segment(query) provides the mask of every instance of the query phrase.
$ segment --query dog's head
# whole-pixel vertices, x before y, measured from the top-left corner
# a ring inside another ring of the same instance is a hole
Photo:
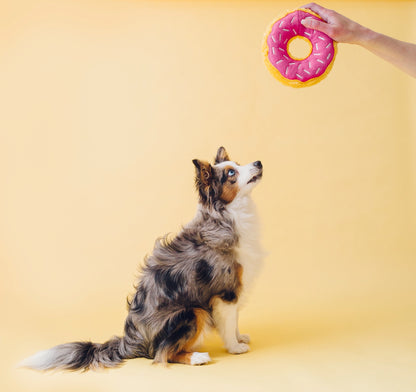
[[[193,160],[196,170],[196,187],[199,193],[200,202],[205,205],[210,205],[214,206],[220,204],[225,205],[231,203],[236,199],[248,195],[257,184],[262,177],[263,171],[262,163],[258,161],[253,162],[244,166],[241,166],[235,162],[231,161],[224,147],[219,147],[213,166],[208,162],[195,159]]]

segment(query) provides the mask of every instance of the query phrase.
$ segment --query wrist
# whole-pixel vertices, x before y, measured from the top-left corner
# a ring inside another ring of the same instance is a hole
[[[358,29],[357,28],[357,33],[352,43],[356,44],[368,49],[377,38],[379,34],[370,29],[360,25]]]

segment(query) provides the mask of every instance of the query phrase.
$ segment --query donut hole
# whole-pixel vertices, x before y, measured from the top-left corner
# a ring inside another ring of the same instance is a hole
[[[287,45],[287,51],[289,56],[294,60],[303,60],[309,57],[312,52],[313,47],[311,41],[305,37],[301,36],[293,36],[289,41]]]

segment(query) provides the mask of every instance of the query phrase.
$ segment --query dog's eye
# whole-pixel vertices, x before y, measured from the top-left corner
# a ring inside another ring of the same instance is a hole
[[[231,177],[235,175],[235,171],[232,169],[231,168],[228,172],[228,176]]]

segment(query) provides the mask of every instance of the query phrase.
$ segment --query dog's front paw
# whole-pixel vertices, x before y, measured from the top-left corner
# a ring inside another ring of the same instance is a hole
[[[247,353],[245,352],[249,351],[249,346],[245,343],[237,343],[229,347],[227,347],[227,351],[232,354],[238,354]]]
[[[246,344],[250,343],[250,336],[246,334],[241,334],[243,335],[238,335],[238,342],[240,343],[244,343]]]

